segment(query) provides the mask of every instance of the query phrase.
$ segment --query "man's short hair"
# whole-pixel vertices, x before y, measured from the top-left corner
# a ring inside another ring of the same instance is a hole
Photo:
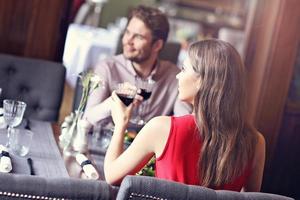
[[[130,13],[129,18],[128,16],[129,21],[134,17],[139,19],[144,22],[144,23],[152,32],[153,41],[155,41],[161,39],[165,42],[166,42],[168,36],[169,30],[169,23],[166,15],[158,9],[156,8],[140,5],[132,10]]]

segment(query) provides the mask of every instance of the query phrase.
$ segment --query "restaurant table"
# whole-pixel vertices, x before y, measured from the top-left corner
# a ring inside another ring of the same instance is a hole
[[[30,120],[30,130],[34,133],[31,144],[29,152],[25,157],[18,156],[10,152],[10,155],[12,163],[12,173],[17,174],[26,174],[30,175],[30,170],[29,166],[27,162],[27,158],[31,158],[33,162],[33,167],[36,175],[44,177],[69,177],[64,161],[62,158],[54,138],[52,127],[50,122],[46,122]],[[0,144],[5,145],[7,141],[7,129],[0,129]]]
[[[77,178],[87,179],[87,177],[82,170],[81,166],[78,164],[76,160],[74,155],[70,155],[69,152],[64,152],[62,148],[59,147],[59,143],[60,127],[57,123],[53,123],[52,126],[53,132],[57,145],[58,146],[66,168],[70,177]],[[104,158],[106,150],[101,148],[100,141],[95,141],[92,134],[88,134],[88,148],[86,153],[84,153],[92,163],[99,175],[99,180],[105,180],[104,174],[103,167]]]
[[[27,158],[31,158],[33,162],[33,166],[36,176],[46,177],[47,178],[64,177],[68,177],[86,179],[88,178],[84,173],[80,164],[76,162],[74,151],[73,154],[69,154],[69,152],[64,152],[62,148],[60,148],[58,138],[60,134],[60,127],[57,123],[53,123],[34,120],[30,120],[30,130],[34,133],[32,141],[29,152],[26,156],[23,157],[16,155],[9,150],[10,155],[12,164],[12,171],[9,173],[20,174],[25,174],[30,175],[30,170],[29,166],[27,162]],[[85,153],[86,156],[91,160],[92,164],[98,172],[99,176],[99,180],[104,180],[103,164],[105,152],[105,150],[101,150],[101,146],[100,149],[97,143],[92,143],[92,135],[89,134],[89,143],[90,147],[96,148],[98,150]],[[0,129],[0,144],[5,145],[7,141],[7,129]],[[22,123],[18,128],[24,128],[25,126],[24,119]]]

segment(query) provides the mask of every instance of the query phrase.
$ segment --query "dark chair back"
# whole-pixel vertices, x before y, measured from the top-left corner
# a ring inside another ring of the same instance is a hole
[[[70,178],[60,177],[62,178],[52,177],[34,176],[22,174],[8,173],[0,173],[0,199],[3,200],[43,200],[87,200],[91,199],[98,200],[109,200],[116,199],[118,188],[108,185],[105,181],[101,180],[90,180],[74,178]]]
[[[0,97],[0,102],[2,107],[3,99],[14,99],[26,102],[27,106],[24,116],[25,118],[29,118],[46,121],[57,121],[62,100],[65,78],[66,69],[62,64],[44,60],[26,58],[4,54],[0,54],[0,88],[2,88],[2,93]]]
[[[189,200],[213,200],[217,199],[228,200],[248,200],[252,199],[259,200],[294,200],[291,198],[279,195],[259,192],[239,192],[220,190],[215,190],[199,186],[192,185],[188,185],[180,183],[165,180],[152,177],[138,176],[126,176],[122,182],[118,193],[117,200],[138,200],[161,199],[165,199],[180,200],[184,199]]]
[[[159,55],[159,58],[163,60],[167,60],[175,64],[177,64],[178,58],[180,51],[181,47],[180,43],[174,42],[167,42],[164,47],[161,51]]]

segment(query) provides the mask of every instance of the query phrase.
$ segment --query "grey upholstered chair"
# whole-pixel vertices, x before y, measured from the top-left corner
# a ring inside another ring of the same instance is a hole
[[[259,192],[237,192],[221,190],[214,190],[199,186],[186,185],[181,183],[173,182],[151,177],[135,176],[128,176],[123,179],[120,187],[117,198],[119,200],[155,200],[203,200],[214,200],[218,199],[227,200],[292,200],[292,198],[287,197],[279,195],[263,193]]]
[[[58,119],[62,98],[64,88],[65,74],[66,69],[62,64],[43,60],[33,59],[3,54],[0,54],[0,88],[2,88],[2,93],[0,97],[0,103],[2,107],[3,98],[21,100],[27,103],[27,107],[25,113],[25,118],[29,118],[47,121],[57,121]]]
[[[167,60],[175,64],[177,64],[178,58],[180,51],[181,48],[181,44],[176,42],[167,42],[164,47],[161,51],[159,55],[159,58],[163,60]]]
[[[87,180],[75,178],[47,178],[40,176],[34,176],[19,174],[4,173],[0,173],[0,200],[33,200],[31,199],[39,200],[45,199],[52,200],[115,200],[119,188],[108,185],[105,181],[97,180]]]

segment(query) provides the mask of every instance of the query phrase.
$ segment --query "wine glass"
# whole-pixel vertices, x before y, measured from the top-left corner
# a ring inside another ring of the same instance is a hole
[[[145,115],[146,110],[149,106],[149,102],[148,100],[151,96],[155,83],[156,82],[152,79],[151,78],[145,79],[138,78],[136,81],[136,84],[139,89],[139,96],[140,94],[143,98],[143,101],[135,111],[134,117],[131,121],[132,123],[136,125],[136,131],[137,131],[142,128],[145,124],[146,123],[146,119],[144,119],[143,115]]]
[[[97,124],[96,130],[94,130],[95,135],[94,140],[94,141],[98,143],[98,139],[100,144],[99,145],[102,149],[102,150],[106,151],[109,145],[113,133],[114,127],[113,123],[109,120],[107,120],[103,119],[102,121]],[[123,103],[124,105],[129,106],[133,101],[137,92],[137,88],[133,85],[127,82],[123,82],[125,83],[120,83],[115,87],[115,91],[118,96]]]
[[[133,85],[127,82],[123,83],[121,83],[117,85],[117,87],[115,91],[118,96],[123,103],[127,106],[128,106],[132,103],[137,92],[137,88]]]
[[[13,131],[14,131],[14,127],[18,126],[21,122],[26,108],[26,103],[19,101],[7,99],[6,98],[3,102],[3,113],[4,119],[6,123],[8,126],[7,137],[8,141],[6,145],[8,148],[10,145],[10,136]]]

